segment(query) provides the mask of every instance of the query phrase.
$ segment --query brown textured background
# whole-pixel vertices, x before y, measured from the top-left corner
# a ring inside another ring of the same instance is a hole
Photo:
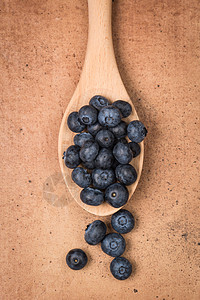
[[[145,157],[143,173],[138,187],[133,197],[126,207],[135,214],[137,221],[136,228],[130,233],[126,235],[127,249],[124,256],[131,260],[135,267],[134,276],[123,282],[115,280],[109,272],[111,258],[102,253],[100,246],[92,247],[84,242],[83,236],[86,225],[97,218],[82,210],[69,196],[61,179],[57,155],[57,139],[62,116],[78,82],[84,60],[87,38],[87,0],[58,0],[54,1],[24,0],[2,0],[0,4],[1,56],[1,185],[1,243],[0,247],[1,259],[1,285],[0,300],[35,299],[84,299],[128,299],[147,300],[156,299],[195,300],[199,299],[199,258],[198,254],[200,242],[198,235],[199,218],[198,209],[198,163],[199,89],[199,8],[197,0],[141,0],[115,0],[113,7],[113,36],[116,56],[122,78],[142,121],[146,124],[149,133],[145,143]],[[88,253],[89,263],[83,270],[75,272],[66,267],[65,254],[73,247],[81,247]],[[109,223],[110,217],[100,218]]]

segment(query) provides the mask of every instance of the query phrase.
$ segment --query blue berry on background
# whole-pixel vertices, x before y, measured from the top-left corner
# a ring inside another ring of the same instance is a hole
[[[147,134],[147,130],[142,122],[138,121],[139,120],[135,120],[131,122],[130,122],[127,128],[127,134],[130,140],[134,142],[139,143],[143,141]]]
[[[110,105],[101,109],[98,115],[98,120],[99,122],[102,126],[113,127],[117,126],[121,121],[121,113],[119,109],[111,105]]]
[[[93,107],[89,105],[84,105],[86,106],[81,107],[81,110],[80,108],[78,115],[79,113],[79,118],[81,122],[82,123],[86,125],[88,125],[96,123],[98,114],[98,111]]]
[[[126,187],[120,183],[115,183],[108,186],[105,191],[105,200],[112,206],[116,208],[118,208],[126,204],[128,200],[129,194],[129,193]]]
[[[99,122],[94,123],[96,124],[89,125],[88,124],[87,129],[90,134],[94,136],[96,136],[97,133],[103,128],[100,124]]]
[[[83,250],[79,249],[73,249],[69,251],[66,257],[66,262],[69,267],[74,270],[79,270],[83,268],[87,263],[88,260],[87,257],[86,253]]]
[[[115,171],[116,178],[123,184],[126,185],[130,185],[134,183],[137,179],[137,173],[134,167],[131,165],[130,164],[124,165],[119,164],[116,168]]]
[[[91,185],[92,181],[91,174],[88,173],[87,170],[80,167],[75,168],[72,172],[72,180],[79,186],[83,188],[89,187]]]
[[[81,160],[79,154],[80,147],[76,145],[71,145],[73,146],[68,147],[66,151],[63,154],[63,156],[64,162],[67,167],[72,169],[77,167],[81,162]]]
[[[130,104],[127,102],[122,100],[118,100],[114,102],[113,101],[113,106],[117,107],[120,111],[123,117],[124,118],[128,117],[131,113],[132,112],[132,108]]]
[[[114,127],[110,127],[109,129],[114,135],[117,139],[125,138],[127,134],[127,124],[123,121],[121,121],[118,125]]]
[[[80,146],[78,147],[82,147],[83,146],[85,142],[90,141],[94,141],[94,137],[89,133],[85,132],[81,132],[83,133],[77,134],[74,136],[74,144]]]
[[[102,241],[106,234],[106,230],[107,230],[105,223],[100,220],[95,220],[95,221],[88,225],[85,231],[85,233],[84,237],[86,242],[91,245],[96,245]]]
[[[141,151],[140,145],[138,143],[134,142],[130,142],[129,145],[131,149],[133,154],[133,158],[137,157],[139,155]]]
[[[89,170],[92,170],[96,168],[95,165],[95,160],[91,160],[93,161],[88,161],[82,162],[83,167],[84,167]]]
[[[98,154],[99,150],[99,146],[97,142],[90,141],[86,141],[88,142],[85,142],[83,146],[80,150],[79,155],[80,153],[80,157],[82,161],[87,162],[85,161],[89,162],[94,160]]]
[[[132,271],[132,266],[131,264],[126,258],[122,257],[117,257],[111,262],[110,266],[110,270],[112,274],[116,279],[120,280],[124,280],[128,278],[131,275]]]
[[[92,173],[92,177],[93,185],[94,187],[100,189],[104,189],[106,188],[115,182],[115,174],[113,170],[111,169],[105,169],[107,170],[101,169],[94,169]]]
[[[114,161],[114,157],[111,150],[106,148],[102,148],[99,152],[95,160],[95,164],[96,168],[105,169],[109,169],[111,168]]]
[[[70,130],[74,132],[78,133],[84,130],[85,129],[85,125],[81,123],[80,119],[79,118],[78,112],[73,112],[68,116],[67,123],[67,124]]]
[[[115,139],[115,138],[112,132],[106,129],[103,129],[99,131],[96,136],[95,139],[101,147],[109,148],[113,146]]]
[[[104,252],[108,255],[113,256],[111,257],[116,257],[121,256],[124,252],[126,247],[126,243],[124,238],[118,233],[110,233],[105,236],[101,243],[101,247],[103,251]]]
[[[96,95],[92,97],[89,103],[91,105],[98,110],[100,110],[104,107],[109,105],[109,103],[108,99],[100,95]]]
[[[97,206],[103,203],[104,201],[104,193],[101,191],[100,190],[88,187],[88,188],[83,189],[80,194],[80,198],[82,201],[84,203],[88,205]]]
[[[122,209],[112,215],[111,220],[111,224],[114,230],[121,234],[125,234],[130,232],[134,227],[135,225],[135,220],[133,216],[128,210]]]
[[[119,142],[114,146],[113,150],[113,154],[116,159],[117,159],[120,164],[127,164],[132,160],[133,156],[133,154],[131,150],[129,145],[121,142]]]

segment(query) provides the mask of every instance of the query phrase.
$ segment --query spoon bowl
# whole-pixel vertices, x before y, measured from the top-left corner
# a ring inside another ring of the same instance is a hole
[[[88,0],[89,22],[88,42],[85,60],[80,80],[74,93],[68,105],[62,120],[59,133],[58,150],[60,167],[66,184],[71,195],[82,208],[93,214],[100,216],[106,216],[114,213],[122,208],[114,208],[105,202],[98,206],[92,206],[84,204],[81,200],[80,197],[81,188],[75,184],[71,178],[71,174],[72,170],[66,167],[62,158],[64,152],[69,146],[73,144],[73,140],[75,133],[70,130],[67,125],[67,119],[70,113],[74,111],[78,111],[83,106],[89,104],[89,100],[95,95],[101,95],[109,99],[111,103],[117,100],[124,100],[130,103],[132,107],[132,114],[124,120],[128,123],[134,120],[138,120],[138,116],[131,100],[125,88],[119,73],[115,58],[112,39],[111,22],[112,0]],[[134,192],[139,181],[142,169],[144,153],[144,145],[141,141],[141,154],[130,162],[136,169],[138,176],[136,182],[130,186],[127,187],[129,192],[129,200]]]

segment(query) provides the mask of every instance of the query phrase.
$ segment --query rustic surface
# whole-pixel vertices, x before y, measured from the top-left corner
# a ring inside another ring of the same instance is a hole
[[[199,219],[197,198],[198,190],[198,146],[197,142],[199,121],[199,73],[198,4],[197,0],[168,1],[154,0],[115,0],[113,7],[113,38],[118,65],[125,85],[133,101],[140,118],[148,126],[149,134],[145,142],[145,156],[144,167],[141,179],[133,198],[126,207],[135,214],[137,221],[136,228],[126,236],[127,249],[124,255],[132,261],[135,267],[134,275],[125,282],[116,281],[108,271],[111,258],[102,253],[100,246],[92,247],[84,242],[83,235],[86,224],[96,218],[81,209],[68,195],[60,174],[57,153],[57,139],[62,116],[78,82],[85,55],[87,36],[87,0],[54,1],[24,0],[2,0],[0,4],[1,23],[1,129],[1,241],[0,245],[1,259],[1,284],[0,299],[5,300],[16,299],[59,299],[134,299],[147,300],[156,299],[195,300],[199,299],[198,253],[199,249],[198,231]],[[73,247],[83,248],[88,254],[89,262],[86,268],[77,272],[70,270],[65,263],[65,254]],[[110,217],[100,218],[109,223]]]

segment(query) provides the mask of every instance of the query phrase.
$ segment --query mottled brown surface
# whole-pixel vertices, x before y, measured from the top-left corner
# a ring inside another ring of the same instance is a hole
[[[1,292],[0,300],[35,299],[84,299],[132,299],[147,300],[156,299],[195,300],[199,299],[199,262],[198,258],[199,244],[198,233],[199,219],[197,198],[198,190],[198,149],[197,138],[199,122],[199,46],[198,31],[199,9],[197,0],[168,1],[154,0],[115,0],[113,8],[113,33],[116,56],[122,78],[142,121],[148,126],[149,134],[145,142],[145,157],[143,173],[139,185],[133,198],[127,206],[137,217],[137,226],[132,233],[126,234],[127,249],[124,255],[134,263],[136,269],[133,276],[126,281],[122,282],[115,280],[109,272],[111,258],[102,253],[100,246],[92,247],[85,243],[83,237],[85,226],[96,218],[83,210],[70,198],[61,179],[57,155],[57,138],[62,116],[78,82],[85,55],[87,36],[87,0],[30,1],[4,0],[0,2],[1,58],[1,185],[2,189],[1,196]],[[88,253],[89,262],[86,268],[78,272],[71,271],[65,264],[65,254],[73,247],[81,247]],[[110,217],[100,218],[109,223]]]

